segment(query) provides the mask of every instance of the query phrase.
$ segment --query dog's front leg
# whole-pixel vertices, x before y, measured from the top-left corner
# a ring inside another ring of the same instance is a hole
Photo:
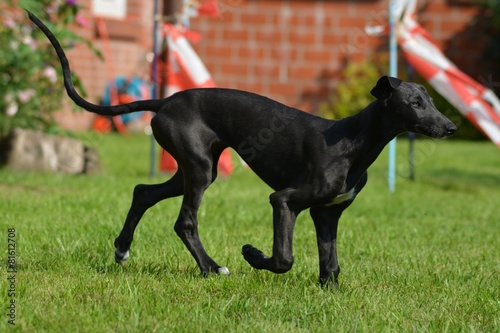
[[[310,214],[313,220],[316,229],[318,250],[319,254],[319,281],[322,286],[328,287],[332,286],[338,289],[338,276],[340,272],[340,268],[337,256],[336,244],[338,221],[343,211],[350,203],[345,202],[339,205],[314,207],[310,209]]]
[[[265,269],[277,273],[284,273],[290,270],[293,264],[293,232],[296,218],[302,209],[294,206],[291,201],[287,200],[289,197],[283,192],[277,192],[271,195],[270,200],[273,207],[273,224],[274,234],[273,253],[272,257],[267,257],[259,250],[248,244],[243,246],[242,253],[246,261],[253,267],[257,269]]]
[[[365,172],[353,189],[353,197],[337,204],[320,206],[315,206],[310,209],[310,214],[313,220],[315,226],[317,237],[317,243],[319,255],[319,270],[320,274],[319,279],[320,284],[325,287],[333,287],[338,288],[338,278],[340,271],[340,267],[338,262],[336,246],[338,222],[344,210],[350,206],[367,181],[367,173]]]

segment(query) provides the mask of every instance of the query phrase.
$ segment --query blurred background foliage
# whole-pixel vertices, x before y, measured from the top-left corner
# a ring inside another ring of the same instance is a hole
[[[485,57],[498,63],[500,60],[500,0],[479,0],[480,4],[485,8],[485,31],[490,37],[490,41],[487,48],[485,52]]]
[[[335,86],[335,90],[326,102],[322,103],[319,108],[319,114],[324,117],[331,119],[340,119],[357,113],[366,107],[374,98],[370,93],[371,89],[380,77],[388,72],[388,56],[383,56],[378,58],[373,57],[369,60],[360,62],[350,61],[341,72],[339,79],[339,83]]]
[[[77,43],[87,43],[99,57],[99,52],[87,41],[76,35],[68,26],[73,25],[85,26],[86,22],[79,12],[81,7],[76,0],[64,0],[60,1],[46,0],[7,0],[0,3],[0,71],[0,138],[4,137],[15,127],[27,128],[48,131],[55,127],[54,113],[61,110],[65,92],[61,80],[62,75],[59,62],[48,40],[38,28],[33,25],[22,8],[28,9],[40,18],[58,38],[66,50],[72,47]],[[85,94],[83,87],[75,76],[75,84],[80,91]]]

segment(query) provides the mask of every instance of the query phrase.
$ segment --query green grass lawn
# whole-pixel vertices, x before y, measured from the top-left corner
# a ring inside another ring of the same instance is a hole
[[[230,269],[231,275],[202,278],[193,259],[172,230],[180,205],[180,198],[164,201],[148,211],[137,229],[129,260],[123,268],[113,262],[113,241],[120,231],[131,200],[134,184],[164,181],[165,176],[149,179],[149,137],[84,134],[82,139],[100,150],[103,166],[102,173],[91,176],[76,176],[28,173],[0,170],[0,219],[3,262],[8,260],[8,228],[15,228],[16,254],[15,297],[9,297],[9,274],[6,268],[0,280],[2,312],[0,331],[47,332],[416,332],[500,332],[500,151],[491,143],[421,140],[416,145],[416,182],[408,181],[407,142],[398,140],[397,192],[389,194],[386,184],[386,156],[385,151],[370,169],[368,184],[342,218],[339,229],[340,290],[324,290],[317,285],[318,263],[314,228],[308,213],[301,214],[297,222],[294,241],[295,263],[291,271],[282,275],[252,269],[241,256],[241,245],[250,243],[270,254],[272,243],[271,208],[267,201],[271,190],[247,170],[239,166],[231,177],[218,180],[208,191],[200,211],[200,234],[207,250],[216,261]],[[15,326],[8,325],[9,301],[15,300],[16,312]]]

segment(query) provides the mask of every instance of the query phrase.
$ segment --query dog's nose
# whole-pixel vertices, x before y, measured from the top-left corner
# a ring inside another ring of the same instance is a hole
[[[446,135],[449,136],[453,135],[456,132],[457,128],[455,124],[451,123],[452,124],[447,125],[446,130]]]

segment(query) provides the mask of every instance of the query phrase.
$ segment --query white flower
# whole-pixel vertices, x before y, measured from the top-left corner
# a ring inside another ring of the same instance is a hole
[[[25,45],[29,46],[32,50],[36,50],[37,49],[37,45],[35,40],[29,35],[25,35],[22,39],[22,41]]]
[[[42,73],[42,75],[46,77],[51,83],[56,83],[57,81],[57,72],[53,67],[49,66],[48,66],[46,67],[45,67]]]
[[[9,43],[9,47],[13,50],[15,51],[18,50],[19,44],[17,41],[13,40],[12,39]]]
[[[30,101],[33,96],[35,96],[36,92],[34,89],[27,89],[20,91],[17,96],[18,96],[20,102],[22,103],[26,103]]]
[[[5,114],[8,116],[14,116],[18,111],[18,105],[15,99],[15,95],[11,92],[8,92],[4,97],[4,101],[6,102],[7,106],[7,107],[5,110]]]
[[[5,114],[8,116],[13,116],[17,113],[18,109],[18,104],[16,102],[13,102],[9,103],[5,111]]]

